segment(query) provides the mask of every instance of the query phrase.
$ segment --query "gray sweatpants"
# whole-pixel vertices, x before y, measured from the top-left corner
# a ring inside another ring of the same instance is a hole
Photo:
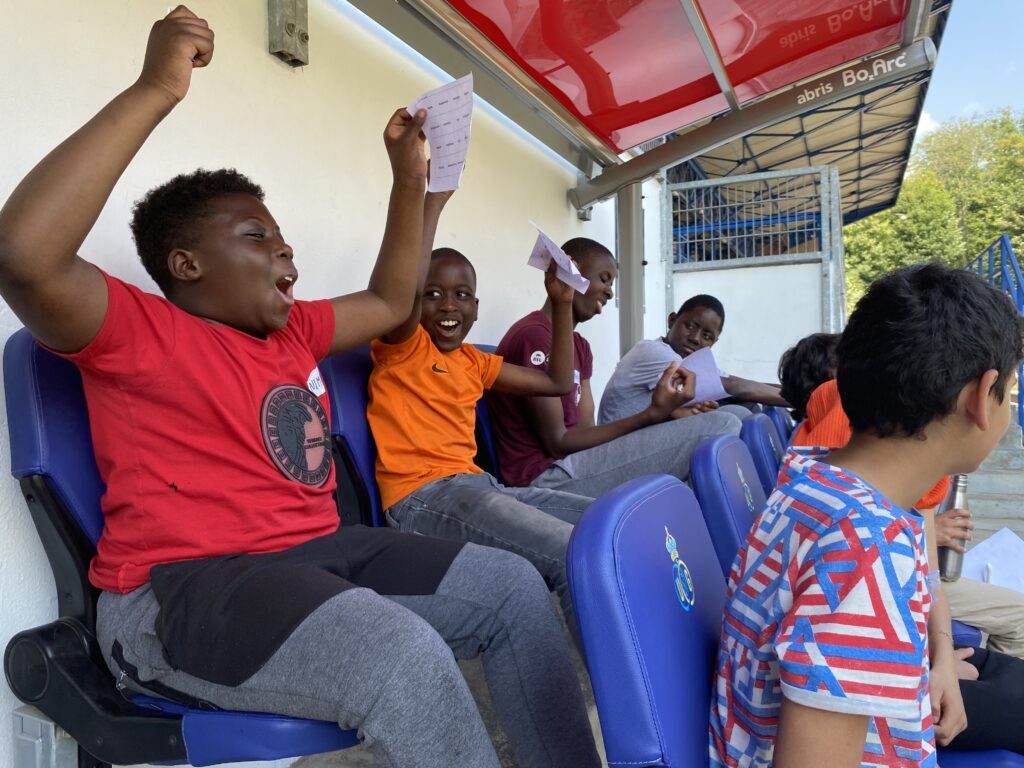
[[[498,761],[478,711],[455,660],[481,655],[494,706],[522,766],[600,766],[564,631],[549,598],[547,588],[534,567],[515,554],[469,544],[456,557],[434,595],[382,596],[366,588],[352,588],[331,598],[308,616],[257,673],[237,687],[220,686],[169,668],[154,626],[160,608],[148,584],[128,594],[102,593],[98,606],[97,635],[114,676],[121,672],[109,655],[115,639],[121,644],[125,662],[135,667],[141,682],[155,681],[226,709],[266,712],[338,722],[342,728],[356,729],[373,748],[377,764],[386,768],[460,766],[471,768],[498,768]]]
[[[595,497],[625,482],[643,475],[659,473],[672,475],[684,481],[688,480],[690,459],[697,444],[707,436],[723,434],[740,435],[741,421],[734,413],[718,410],[650,426],[633,432],[599,446],[571,454],[557,461],[530,483],[533,488],[544,488]]]

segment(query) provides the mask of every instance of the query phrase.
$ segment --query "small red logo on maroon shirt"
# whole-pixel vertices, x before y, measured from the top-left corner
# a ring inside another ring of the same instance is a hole
[[[332,458],[330,448],[330,435],[327,415],[319,400],[304,388],[292,385],[281,385],[271,389],[264,397],[261,412],[261,428],[265,446],[273,462],[284,475],[306,485],[321,486],[329,476]]]

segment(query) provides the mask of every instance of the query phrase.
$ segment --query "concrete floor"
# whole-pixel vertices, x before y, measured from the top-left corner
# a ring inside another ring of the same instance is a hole
[[[494,743],[503,768],[516,768],[517,764],[510,745],[495,716],[479,659],[460,662],[460,667],[477,702],[486,725]],[[373,768],[375,764],[369,748],[361,746],[352,749],[302,758],[293,764],[292,768]],[[604,764],[604,754],[596,708],[588,677],[581,659],[574,650],[573,655],[576,663],[596,742]]]

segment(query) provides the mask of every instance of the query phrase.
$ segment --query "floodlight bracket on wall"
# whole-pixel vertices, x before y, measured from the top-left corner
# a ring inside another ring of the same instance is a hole
[[[305,66],[309,61],[308,0],[268,0],[268,31],[269,53],[293,67]]]

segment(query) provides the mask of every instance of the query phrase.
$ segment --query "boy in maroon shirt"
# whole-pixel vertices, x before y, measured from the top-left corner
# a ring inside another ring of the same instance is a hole
[[[740,433],[740,420],[733,414],[721,412],[700,413],[700,408],[679,407],[677,399],[666,397],[664,383],[673,375],[676,365],[668,366],[652,393],[651,402],[645,410],[613,422],[595,425],[595,403],[591,392],[592,356],[588,342],[574,331],[574,389],[562,397],[520,397],[498,394],[493,396],[499,459],[504,481],[510,485],[561,490],[595,497],[637,476],[654,473],[668,473],[685,481],[689,474],[689,460],[695,445],[708,435]],[[617,274],[617,263],[608,249],[588,238],[576,238],[566,242],[562,249],[577,262],[580,272],[591,282],[587,293],[574,295],[572,309],[574,326],[593,318],[613,296],[612,286]],[[496,352],[510,363],[545,369],[551,345],[550,305],[546,304],[513,325],[499,344]],[[695,377],[688,376],[689,391],[683,402],[693,397]]]

